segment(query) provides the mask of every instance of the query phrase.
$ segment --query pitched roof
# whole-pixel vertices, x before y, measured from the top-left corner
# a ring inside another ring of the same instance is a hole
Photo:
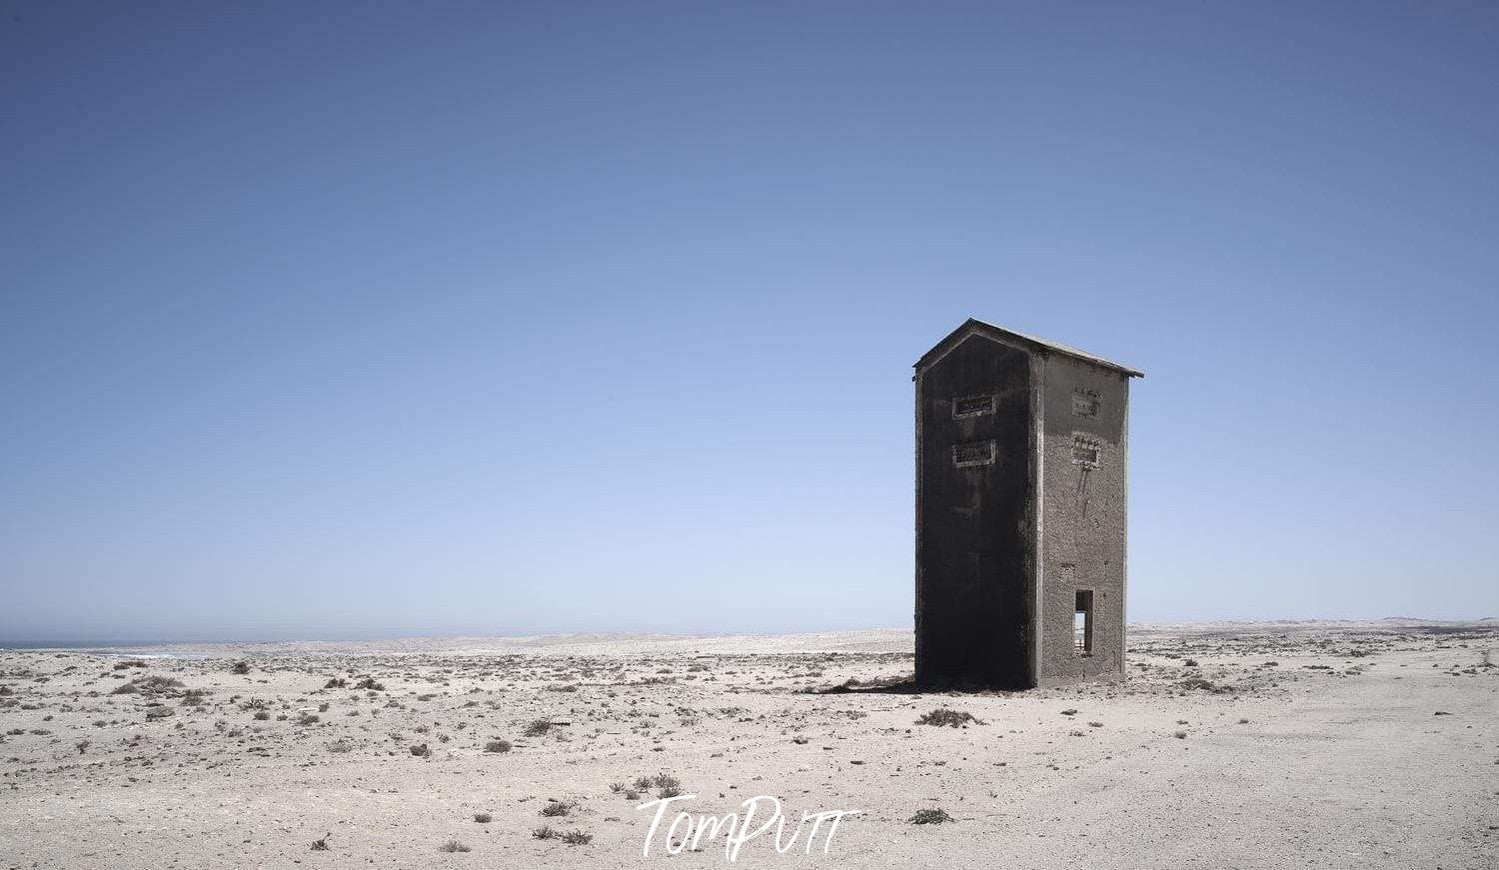
[[[1031,349],[1061,354],[1119,372],[1129,377],[1145,377],[1142,372],[1067,345],[1001,327],[974,318],[970,318],[919,359],[913,367],[919,370],[925,368],[971,334],[985,334],[1027,346]]]

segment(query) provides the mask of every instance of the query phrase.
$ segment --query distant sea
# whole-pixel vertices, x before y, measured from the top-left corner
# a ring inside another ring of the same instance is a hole
[[[0,650],[48,649],[133,648],[150,648],[179,642],[158,642],[114,640],[50,640],[46,641],[10,640],[0,640]]]

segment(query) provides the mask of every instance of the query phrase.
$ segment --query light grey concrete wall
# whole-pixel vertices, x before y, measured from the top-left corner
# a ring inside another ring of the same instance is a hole
[[[1041,611],[1037,682],[1044,685],[1123,675],[1125,642],[1125,572],[1127,521],[1127,424],[1128,378],[1120,373],[1058,354],[1048,354],[1044,360],[1041,548]],[[1078,589],[1092,589],[1094,604],[1092,655],[1083,655],[1074,650],[1073,616]],[[1074,450],[1097,451],[1097,466],[1077,461]]]

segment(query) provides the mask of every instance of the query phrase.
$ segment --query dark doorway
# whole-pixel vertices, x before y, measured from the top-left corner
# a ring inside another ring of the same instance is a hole
[[[1093,650],[1093,590],[1077,590],[1075,597],[1074,630],[1074,642],[1076,653],[1084,656],[1091,655]]]

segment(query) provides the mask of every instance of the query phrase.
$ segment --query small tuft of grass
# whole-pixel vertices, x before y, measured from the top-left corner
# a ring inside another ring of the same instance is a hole
[[[409,746],[409,751],[412,756],[425,758],[430,756],[431,751],[426,743]]]
[[[1179,730],[1174,732],[1173,736],[1178,739],[1184,739],[1188,736],[1186,731]]]
[[[230,669],[230,673],[237,675],[245,675],[250,673],[251,668],[248,662],[241,660],[233,664]]]
[[[532,838],[540,840],[546,840],[558,838],[561,834],[549,825],[544,825],[538,828],[532,830]]]
[[[540,815],[547,817],[558,817],[567,816],[576,805],[575,803],[560,801],[556,799],[549,799],[548,803],[540,810]]]
[[[939,824],[956,821],[945,810],[938,808],[920,810],[909,819],[909,823],[918,825],[931,824]]]
[[[509,752],[512,748],[512,744],[508,741],[501,739],[488,741],[483,749],[487,753],[504,753]]]
[[[937,727],[951,727],[955,728],[964,727],[970,722],[982,724],[972,714],[965,711],[958,711],[947,708],[938,708],[922,715],[915,723]]]
[[[531,722],[524,731],[525,735],[531,737],[544,736],[552,729],[553,725],[550,721],[543,719],[538,719]]]
[[[330,831],[329,833],[325,833],[324,837],[314,841],[311,845],[311,851],[328,851],[330,847],[327,842],[328,837],[332,836]]]
[[[594,836],[579,830],[573,830],[562,835],[561,840],[568,845],[586,845],[592,842]]]
[[[472,848],[454,839],[448,841],[438,848],[440,852],[451,853],[466,853],[471,851]]]
[[[493,817],[489,812],[481,812],[474,814],[473,818],[476,823],[485,824],[491,822]]]

